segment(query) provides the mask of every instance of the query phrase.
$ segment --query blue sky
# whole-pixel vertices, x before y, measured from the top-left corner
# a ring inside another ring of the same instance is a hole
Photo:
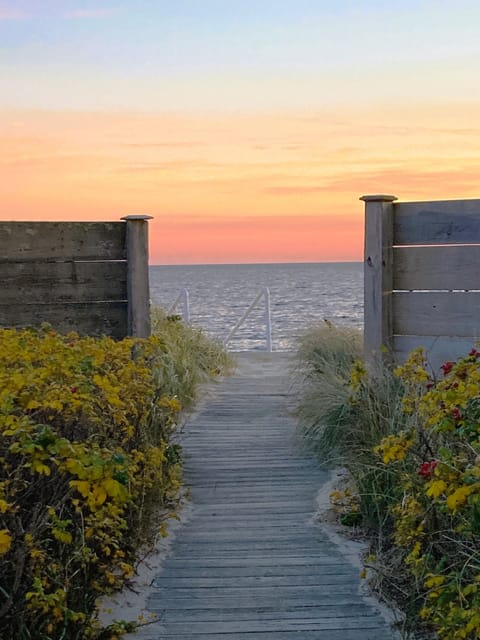
[[[479,98],[480,39],[478,35],[480,3],[471,1],[381,2],[375,0],[328,2],[308,0],[184,0],[167,1],[125,0],[98,2],[0,0],[0,78],[4,107],[196,110],[201,109],[297,109],[382,99],[386,100],[439,99],[448,93],[454,99],[462,101]]]

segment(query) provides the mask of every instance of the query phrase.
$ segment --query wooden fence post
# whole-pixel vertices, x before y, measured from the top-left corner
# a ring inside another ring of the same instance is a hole
[[[364,356],[370,371],[378,370],[384,362],[391,360],[392,350],[392,300],[393,278],[393,203],[397,198],[391,195],[364,195],[359,199],[365,202],[364,306]]]
[[[128,308],[128,335],[136,337],[144,338],[150,336],[151,327],[150,316],[150,302],[148,260],[148,221],[153,217],[146,215],[130,215],[122,218],[126,223],[126,240],[128,269],[127,274]]]

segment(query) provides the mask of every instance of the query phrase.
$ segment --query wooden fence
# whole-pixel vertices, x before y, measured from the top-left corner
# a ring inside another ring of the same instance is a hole
[[[386,358],[401,362],[412,349],[419,346],[425,347],[430,365],[436,372],[443,362],[467,353],[480,338],[480,200],[417,202],[396,202],[396,196],[371,195],[360,198],[365,202],[365,356],[372,366]]]
[[[150,332],[148,263],[148,216],[128,216],[117,222],[0,222],[0,327],[14,327],[37,326],[46,321],[61,333],[75,331],[89,335],[108,335],[118,339],[128,335],[146,337]]]

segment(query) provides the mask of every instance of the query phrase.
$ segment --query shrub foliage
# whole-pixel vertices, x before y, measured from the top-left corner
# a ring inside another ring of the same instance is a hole
[[[345,358],[345,338],[336,339],[341,329],[322,327],[315,340],[301,343],[299,354],[305,368],[304,389],[299,408],[300,430],[305,445],[317,452],[323,461],[333,459],[346,465],[351,475],[352,488],[345,492],[335,492],[334,498],[371,534],[372,552],[369,561],[384,596],[390,597],[406,611],[405,633],[414,628],[441,640],[472,640],[480,637],[480,353],[476,348],[456,362],[445,362],[438,380],[430,375],[422,349],[414,351],[404,365],[393,372],[386,369],[381,377],[369,377],[362,361],[355,360],[358,350],[354,344]],[[333,357],[336,344],[340,357]],[[336,365],[326,367],[326,359]]]
[[[211,357],[202,364],[178,357],[179,336],[182,332],[192,351],[201,348],[195,332],[163,318],[159,333],[147,340],[127,339],[120,341],[57,334],[46,327],[41,330],[0,330],[0,626],[4,640],[108,638],[114,630],[100,629],[93,614],[97,597],[120,588],[133,575],[136,551],[164,530],[160,508],[172,507],[180,482],[180,450],[171,439],[182,405],[192,402],[194,386],[181,384],[189,374],[197,380],[215,366]]]

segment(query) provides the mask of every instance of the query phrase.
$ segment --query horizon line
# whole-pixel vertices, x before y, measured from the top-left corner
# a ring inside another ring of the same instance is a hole
[[[196,266],[257,266],[280,265],[292,265],[299,264],[297,265],[328,264],[346,264],[363,263],[363,260],[326,260],[322,261],[304,261],[270,262],[228,262],[222,263],[218,262],[192,263],[149,263],[149,267],[159,267]]]

